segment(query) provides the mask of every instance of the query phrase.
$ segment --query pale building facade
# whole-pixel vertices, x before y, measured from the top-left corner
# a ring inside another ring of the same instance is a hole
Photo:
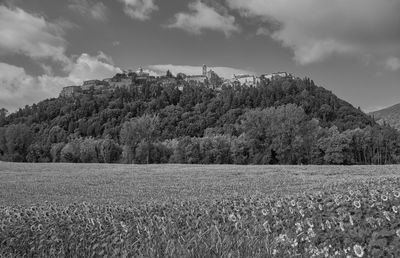
[[[261,80],[257,77],[253,75],[234,75],[234,77],[233,81],[240,83],[240,85],[245,85],[253,87],[257,85],[260,81]]]
[[[272,79],[284,78],[291,77],[291,74],[290,74],[286,72],[278,72],[274,73],[262,75],[263,78],[265,79],[274,80]]]
[[[63,88],[60,94],[60,97],[72,97],[80,93],[81,93],[82,90],[80,86],[68,86]]]

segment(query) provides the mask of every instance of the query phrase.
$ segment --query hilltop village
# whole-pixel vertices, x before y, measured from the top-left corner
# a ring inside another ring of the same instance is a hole
[[[285,72],[279,72],[261,75],[260,78],[254,75],[246,74],[235,75],[230,79],[226,79],[219,77],[217,73],[203,65],[202,70],[202,74],[196,75],[187,75],[183,73],[179,73],[174,77],[171,72],[167,71],[166,75],[162,76],[153,76],[146,72],[141,68],[134,72],[131,70],[125,70],[121,73],[116,74],[114,77],[101,80],[92,80],[84,81],[81,86],[68,86],[63,88],[60,94],[60,97],[71,97],[92,92],[97,93],[111,92],[118,88],[123,88],[128,89],[135,88],[140,89],[145,83],[156,83],[162,86],[174,85],[178,85],[178,89],[182,91],[185,85],[191,84],[206,85],[214,89],[220,89],[224,86],[247,85],[245,86],[253,87],[257,86],[262,80],[273,80],[279,78],[293,77],[292,74]]]

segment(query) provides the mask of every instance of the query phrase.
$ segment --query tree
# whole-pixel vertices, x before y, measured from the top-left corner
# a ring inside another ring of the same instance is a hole
[[[310,148],[304,146],[308,141],[315,137],[314,132],[317,126],[311,126],[311,123],[316,123],[310,121],[302,108],[292,104],[263,109],[251,110],[245,113],[242,117],[241,124],[241,128],[246,138],[249,145],[249,151],[254,163],[259,163],[263,164],[268,163],[272,164],[276,162],[283,164],[293,164],[302,163],[301,159],[303,155],[301,151]],[[312,131],[304,130],[306,128],[313,129]]]
[[[7,126],[5,131],[6,147],[8,156],[11,161],[25,161],[29,145],[31,144],[33,140],[32,133],[30,129],[27,125],[23,124],[14,124]]]
[[[80,161],[84,163],[98,163],[99,161],[100,152],[99,147],[98,141],[91,137],[84,139],[80,142],[79,152],[80,150]]]
[[[121,129],[120,134],[120,139],[121,143],[128,147],[132,153],[135,153],[137,147],[142,140],[146,144],[151,144],[156,138],[158,134],[157,129],[159,124],[159,120],[158,116],[152,116],[146,114],[140,117],[131,119],[131,120],[124,123]],[[146,156],[147,163],[149,163],[150,149],[149,147]],[[128,160],[129,164],[133,160]]]
[[[52,157],[52,162],[60,162],[61,160],[61,152],[63,148],[64,148],[66,144],[62,142],[58,143],[56,143],[52,144],[50,151],[51,159]]]
[[[330,105],[326,104],[323,104],[320,109],[319,112],[320,116],[324,122],[331,120],[331,116],[333,112],[333,111]]]
[[[327,164],[352,164],[354,161],[349,151],[350,144],[351,140],[350,134],[346,133],[339,133],[337,126],[332,126],[328,131],[327,137],[320,139],[318,143],[320,147],[324,152],[324,159]]]
[[[8,110],[4,108],[1,108],[0,111],[0,127],[1,127],[5,124],[7,115],[8,114]]]
[[[48,141],[50,144],[62,142],[66,142],[68,136],[66,131],[59,126],[55,126],[51,128],[48,135]]]
[[[171,78],[173,78],[173,76],[171,72],[169,71],[171,70],[167,70],[166,75],[166,77]]]
[[[120,158],[121,153],[122,151],[121,149],[115,141],[108,135],[104,139],[100,140],[99,149],[100,147],[100,161],[106,163],[112,163],[117,162]]]
[[[80,144],[78,139],[76,139],[66,144],[61,151],[60,156],[60,161],[62,162],[75,163],[79,162],[80,158]]]

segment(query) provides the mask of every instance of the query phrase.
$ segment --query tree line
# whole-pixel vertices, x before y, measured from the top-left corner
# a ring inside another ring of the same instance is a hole
[[[241,85],[225,86],[217,90],[201,84],[187,83],[179,79],[175,85],[162,86],[159,82],[145,83],[129,89],[117,89],[113,92],[93,92],[74,98],[58,98],[46,100],[19,110],[7,116],[0,114],[0,159],[8,161],[35,162],[166,163],[232,164],[391,164],[400,162],[400,133],[388,125],[379,125],[370,117],[325,89],[317,86],[310,79],[284,78],[262,81],[256,88]]]

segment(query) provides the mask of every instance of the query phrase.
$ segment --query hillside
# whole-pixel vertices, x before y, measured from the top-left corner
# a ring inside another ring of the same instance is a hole
[[[369,113],[369,115],[375,118],[377,122],[381,124],[386,123],[400,131],[400,104],[397,104],[380,110]]]
[[[4,160],[39,162],[64,162],[189,163],[280,164],[371,164],[396,163],[400,152],[397,148],[399,134],[391,128],[377,125],[372,118],[322,87],[316,86],[312,80],[288,77],[262,80],[254,87],[238,84],[228,85],[188,82],[181,78],[169,77],[134,82],[128,86],[105,90],[92,88],[88,91],[47,100],[24,108],[0,121],[0,158]],[[388,141],[380,142],[378,135],[384,136]]]

